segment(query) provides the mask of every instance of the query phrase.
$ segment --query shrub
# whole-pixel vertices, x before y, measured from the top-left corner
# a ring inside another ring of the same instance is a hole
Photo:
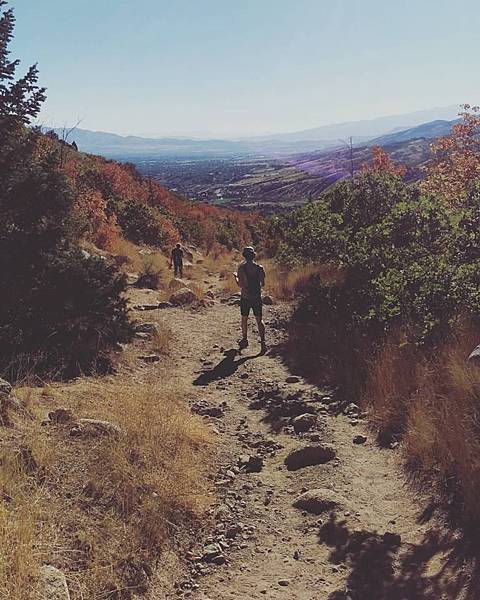
[[[119,341],[125,341],[131,333],[127,315],[125,300],[120,296],[125,288],[125,279],[117,274],[115,268],[102,259],[93,257],[86,258],[79,250],[66,248],[51,254],[46,254],[34,264],[34,273],[28,272],[29,278],[22,277],[8,282],[9,294],[0,309],[0,364],[12,379],[31,371],[38,373],[72,376],[82,371],[106,370],[110,365],[106,351]]]
[[[171,241],[165,229],[161,214],[158,209],[134,200],[129,200],[119,206],[117,210],[117,216],[119,224],[126,238],[137,244],[146,244],[162,248],[166,247]]]

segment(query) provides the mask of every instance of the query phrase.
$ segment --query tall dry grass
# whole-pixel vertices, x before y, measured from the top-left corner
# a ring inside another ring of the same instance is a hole
[[[72,598],[128,598],[129,594],[145,590],[149,575],[165,549],[171,547],[201,519],[210,500],[209,478],[214,450],[210,430],[199,417],[191,414],[179,389],[116,380],[84,379],[70,385],[51,384],[42,389],[27,388],[18,390],[18,395],[28,400],[30,416],[19,418],[14,429],[0,430],[0,598],[12,600],[36,600],[42,596],[38,573],[42,564],[53,564],[65,573]],[[71,409],[75,416],[105,419],[120,426],[122,433],[115,437],[84,438],[69,436],[70,425],[41,426],[46,408],[54,405]]]
[[[287,268],[267,259],[262,262],[266,272],[266,281],[265,290],[278,299],[291,300],[296,298],[307,290],[313,276],[319,276],[326,285],[340,284],[344,276],[342,271],[339,267],[332,264],[310,265],[304,265],[296,267]]]
[[[39,575],[42,564],[47,561],[49,554],[47,540],[53,539],[49,525],[50,512],[49,499],[45,484],[56,458],[56,450],[45,438],[38,429],[29,423],[23,432],[12,431],[0,439],[0,598],[7,600],[36,600],[43,596]]]
[[[110,418],[120,425],[125,434],[118,439],[107,443],[91,468],[89,482],[93,494],[107,501],[110,508],[107,521],[95,524],[108,530],[109,542],[98,546],[98,528],[86,527],[86,537],[96,544],[97,550],[85,574],[84,590],[86,595],[99,588],[119,592],[126,583],[140,591],[143,586],[143,573],[145,566],[154,562],[161,551],[169,545],[178,528],[182,528],[202,515],[209,504],[206,474],[212,451],[210,433],[206,426],[186,409],[183,399],[174,391],[160,392],[153,386],[144,387],[120,386],[108,392],[121,400],[118,406],[112,405],[113,409]],[[125,569],[129,571],[128,582],[125,578]]]
[[[480,407],[480,365],[466,362],[468,355],[478,341],[478,328],[465,324],[459,328],[459,333],[433,354],[427,355],[392,340],[386,343],[372,365],[364,399],[370,413],[374,427],[382,434],[399,433],[402,437],[402,445],[406,461],[411,473],[421,481],[430,485],[434,484],[452,500],[458,516],[470,521],[480,522]]]

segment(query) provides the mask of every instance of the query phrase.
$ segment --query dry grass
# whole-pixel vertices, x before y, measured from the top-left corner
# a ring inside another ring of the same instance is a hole
[[[321,265],[306,265],[289,269],[280,266],[276,263],[272,261],[267,260],[263,262],[266,273],[266,291],[271,293],[275,297],[279,299],[290,300],[295,298],[306,291],[312,277],[319,276],[324,283],[328,285],[339,284],[343,281],[343,274],[341,270],[334,265],[327,264]]]
[[[82,380],[70,385],[53,384],[43,388],[18,390],[18,395],[29,399],[30,416],[17,421],[15,428],[1,430],[0,445],[0,598],[12,600],[35,600],[42,596],[36,587],[41,564],[54,564],[66,574],[72,598],[126,598],[125,590],[140,591],[145,587],[145,574],[177,536],[202,516],[209,503],[208,476],[213,455],[210,430],[201,419],[191,414],[179,390],[107,378],[100,380]],[[120,425],[123,434],[115,438],[78,438],[69,436],[69,425],[40,426],[47,411],[59,405],[71,409],[76,416],[105,419]]]
[[[32,480],[17,452],[3,448],[1,453],[0,488],[2,498],[0,502],[0,598],[7,600],[33,600],[39,597],[38,574],[42,561],[41,542],[41,530],[42,516],[46,503],[45,493]]]
[[[116,257],[118,264],[124,271],[140,273],[147,268],[151,269],[160,273],[165,277],[168,269],[168,260],[161,252],[147,248],[143,248],[122,238],[118,238],[115,242],[112,249],[112,254]],[[142,254],[141,251],[145,251],[149,254]]]
[[[136,285],[139,287],[154,289],[161,289],[164,287],[167,276],[167,270],[166,266],[160,258],[156,255],[154,255],[145,257],[143,266],[139,272],[139,277]]]
[[[455,505],[458,515],[470,521],[480,522],[480,498],[478,494],[480,487],[480,366],[466,362],[466,358],[478,340],[478,331],[467,325],[460,328],[460,333],[433,356],[428,357],[396,343],[388,342],[372,366],[365,399],[370,411],[374,426],[381,432],[397,431],[403,435],[403,447],[407,464],[414,475],[430,486],[434,483],[456,501]]]
[[[173,339],[173,334],[170,328],[163,324],[164,323],[159,323],[157,328],[152,336],[151,341],[151,347],[153,351],[159,354],[165,355],[169,353],[171,347],[171,343]]]

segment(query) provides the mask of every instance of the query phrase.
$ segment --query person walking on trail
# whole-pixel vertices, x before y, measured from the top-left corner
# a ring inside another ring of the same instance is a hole
[[[172,262],[174,267],[174,277],[177,277],[178,274],[180,278],[183,278],[183,259],[184,253],[179,243],[177,243],[175,247],[172,249],[170,263],[170,268],[172,268]]]
[[[265,272],[263,267],[254,260],[256,255],[255,251],[253,247],[245,247],[242,254],[245,260],[239,265],[238,270],[234,275],[236,281],[241,290],[241,316],[242,338],[239,343],[241,349],[248,347],[248,318],[251,309],[256,319],[262,347],[262,351],[266,349],[265,334],[265,327],[262,316],[262,289],[265,283]]]

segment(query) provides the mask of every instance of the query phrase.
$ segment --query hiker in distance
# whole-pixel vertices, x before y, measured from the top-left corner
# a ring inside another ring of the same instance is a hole
[[[265,327],[262,317],[262,289],[265,283],[265,272],[263,267],[254,260],[256,255],[255,251],[253,247],[245,247],[242,254],[245,260],[239,266],[237,272],[233,274],[238,285],[241,289],[241,316],[242,338],[239,343],[240,349],[245,349],[248,345],[248,319],[251,308],[256,319],[262,348],[262,352],[266,350],[265,333]]]
[[[175,247],[172,249],[171,254],[169,268],[172,269],[172,262],[174,267],[174,277],[177,277],[178,274],[180,278],[183,278],[183,257],[184,253],[179,243],[177,243]]]

